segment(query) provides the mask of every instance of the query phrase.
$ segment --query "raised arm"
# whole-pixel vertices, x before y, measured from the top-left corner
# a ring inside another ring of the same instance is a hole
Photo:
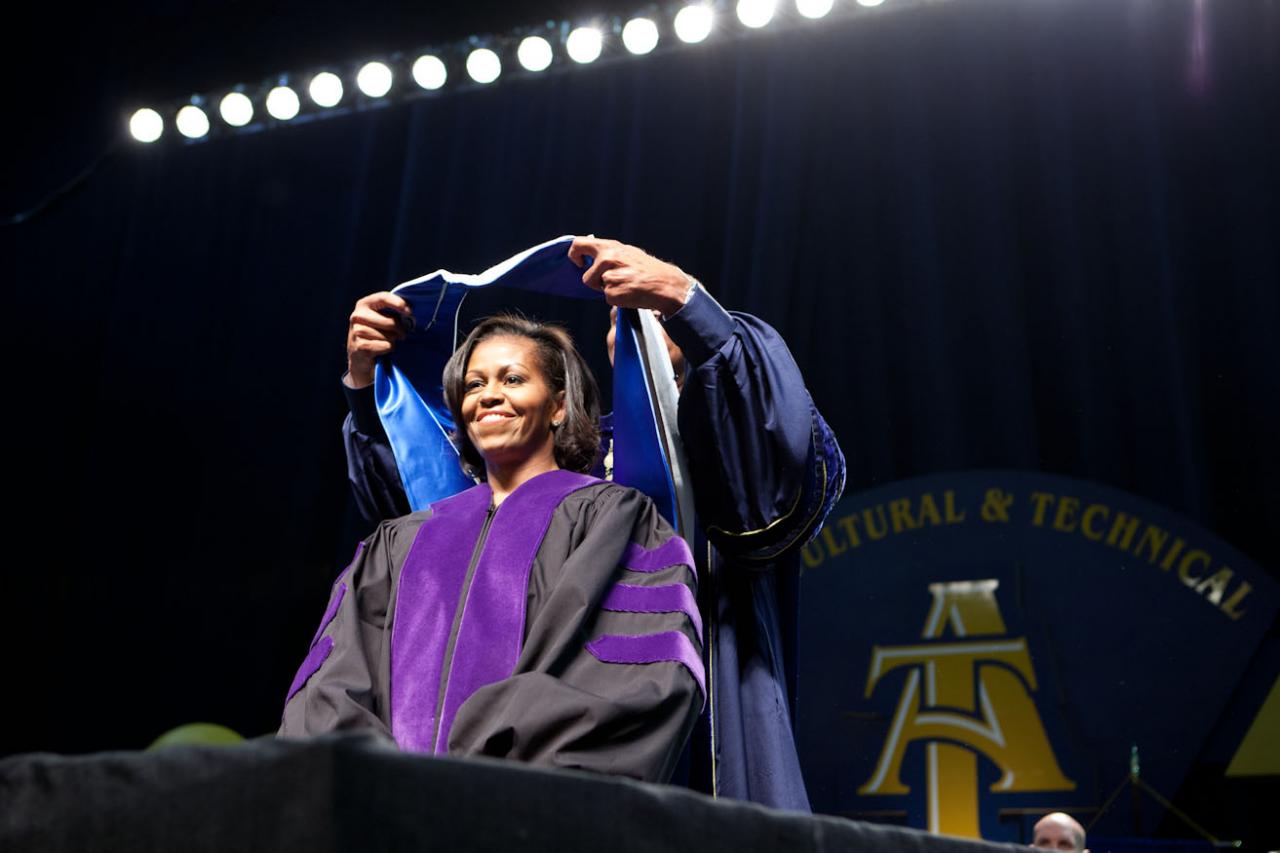
[[[349,410],[342,429],[349,481],[359,510],[366,520],[373,523],[406,515],[411,509],[401,481],[393,451],[377,414],[372,385],[356,389],[343,382]]]
[[[690,366],[679,403],[679,424],[691,470],[698,513],[707,536],[724,554],[751,561],[771,561],[802,546],[818,529],[844,487],[844,458],[832,433],[812,402],[801,374],[785,343],[772,327],[751,315],[726,312],[700,284],[693,290],[683,308],[665,320],[666,331],[681,348]]]
[[[342,426],[349,478],[357,504],[363,516],[372,523],[398,517],[410,511],[393,452],[377,414],[373,388],[375,362],[378,357],[389,353],[405,334],[403,322],[412,316],[411,306],[404,299],[390,292],[379,292],[364,297],[357,302],[349,318],[347,341],[348,371],[342,382],[350,411]]]
[[[724,554],[743,560],[767,563],[799,548],[816,532],[844,487],[844,458],[829,427],[817,411],[788,348],[774,329],[752,315],[726,312],[700,283],[676,266],[618,241],[590,236],[575,239],[568,256],[584,268],[583,284],[603,292],[610,305],[654,310],[662,317],[667,333],[682,352],[688,367],[679,403],[679,427],[691,470],[697,511],[705,533]]]

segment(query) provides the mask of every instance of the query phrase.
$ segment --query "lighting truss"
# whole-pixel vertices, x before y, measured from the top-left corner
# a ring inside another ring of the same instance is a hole
[[[639,8],[634,14],[583,21],[562,21],[517,28],[503,35],[478,36],[346,63],[274,74],[267,79],[191,96],[162,105],[143,107],[130,115],[136,141],[153,142],[163,137],[194,145],[218,137],[259,132],[448,93],[486,88],[512,81],[578,71],[597,65],[633,61],[670,52],[696,50],[705,45],[785,30],[817,27],[831,21],[921,3],[927,0],[794,0],[705,0]],[[162,130],[157,134],[155,116],[160,116]],[[761,5],[772,7],[772,14],[761,13]],[[690,36],[689,21],[699,24]]]

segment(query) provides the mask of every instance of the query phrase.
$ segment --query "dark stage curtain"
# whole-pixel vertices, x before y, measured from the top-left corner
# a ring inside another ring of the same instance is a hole
[[[348,496],[339,434],[345,317],[357,296],[440,267],[474,272],[524,247],[566,232],[617,236],[682,264],[729,307],[756,313],[782,330],[849,459],[850,491],[931,471],[977,468],[1043,469],[1116,486],[1189,515],[1273,570],[1279,562],[1277,339],[1280,225],[1276,145],[1280,130],[1280,6],[1203,0],[961,0],[876,14],[468,91],[195,145],[125,146],[72,195],[27,223],[0,231],[9,264],[10,413],[8,614],[5,622],[7,721],[0,752],[140,747],[172,724],[208,718],[252,735],[271,730],[336,573],[366,528]],[[572,322],[596,367],[604,366],[602,307],[537,303],[528,308]]]

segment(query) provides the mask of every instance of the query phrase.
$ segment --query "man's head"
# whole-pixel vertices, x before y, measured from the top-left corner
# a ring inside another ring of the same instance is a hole
[[[1035,825],[1032,846],[1036,848],[1064,851],[1072,851],[1072,853],[1088,853],[1085,847],[1085,831],[1081,824],[1073,818],[1063,812],[1054,812],[1044,816]]]
[[[675,381],[678,389],[682,388],[686,372],[687,364],[683,351],[679,348],[666,332],[662,329],[663,336],[671,362]],[[614,363],[616,337],[617,307],[612,307],[610,311],[610,321],[606,337],[606,343],[610,364]]]

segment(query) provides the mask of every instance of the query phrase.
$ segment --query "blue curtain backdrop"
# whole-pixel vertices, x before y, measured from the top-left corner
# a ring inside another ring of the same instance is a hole
[[[5,624],[8,713],[0,752],[140,747],[172,724],[211,719],[252,735],[270,731],[334,576],[365,529],[348,498],[339,434],[345,317],[358,296],[440,267],[472,272],[557,234],[594,232],[634,242],[698,275],[726,306],[755,313],[782,330],[848,457],[850,491],[923,473],[972,468],[1040,469],[1100,482],[1155,501],[1197,520],[1273,571],[1280,565],[1279,451],[1280,189],[1280,6],[1219,0],[958,0],[943,4],[852,15],[852,19],[468,91],[200,144],[127,145],[74,194],[28,223],[0,231],[8,258],[10,403],[8,617]],[[570,320],[598,368],[604,365],[600,308],[535,304],[537,312]]]

